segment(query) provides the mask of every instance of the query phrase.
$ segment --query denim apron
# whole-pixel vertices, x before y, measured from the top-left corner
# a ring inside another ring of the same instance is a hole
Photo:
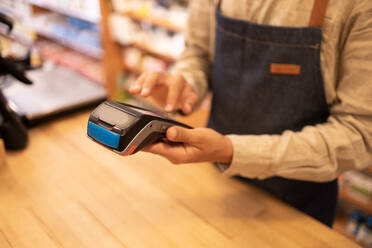
[[[320,27],[313,25],[304,28],[286,27],[278,27],[255,24],[247,21],[230,18],[221,14],[219,1],[216,11],[216,31],[215,54],[211,87],[213,94],[211,114],[207,125],[223,134],[280,134],[286,130],[300,131],[303,127],[326,122],[329,112],[326,100],[321,71],[320,52],[322,37],[322,25],[328,1],[324,0],[315,0],[311,23],[318,23]],[[293,180],[277,177],[273,177],[265,180],[244,179],[265,190],[278,198],[329,226],[333,225],[337,201],[338,187],[337,180],[321,183]]]

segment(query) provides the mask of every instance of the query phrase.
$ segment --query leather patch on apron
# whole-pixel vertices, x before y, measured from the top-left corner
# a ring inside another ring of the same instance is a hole
[[[301,73],[301,67],[300,65],[288,64],[271,64],[270,67],[270,73],[272,74],[291,75],[300,75]]]

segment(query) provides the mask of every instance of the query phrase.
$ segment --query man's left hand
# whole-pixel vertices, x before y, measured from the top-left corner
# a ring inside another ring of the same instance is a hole
[[[168,129],[166,133],[166,138],[171,142],[160,142],[147,146],[144,151],[163,156],[175,164],[199,162],[212,162],[231,163],[233,151],[232,143],[229,138],[211,129],[205,128],[188,129],[176,126],[175,126]]]

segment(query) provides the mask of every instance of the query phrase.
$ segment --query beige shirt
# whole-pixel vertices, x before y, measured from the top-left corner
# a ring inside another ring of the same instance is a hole
[[[233,144],[233,156],[232,163],[223,172],[227,175],[239,175],[250,178],[265,178],[273,176],[279,176],[295,179],[315,181],[330,181],[347,170],[362,169],[372,164],[372,0],[330,0],[323,29],[323,43],[321,53],[322,69],[327,100],[330,109],[331,115],[326,123],[313,126],[306,126],[301,132],[286,131],[280,135],[228,135]],[[215,6],[212,0],[192,0],[190,4],[190,14],[186,36],[187,46],[186,50],[173,70],[183,74],[188,82],[195,88],[201,98],[206,94],[210,77],[213,58],[215,30]],[[314,0],[222,0],[221,13],[230,17],[247,20],[259,24],[299,27],[308,25]]]

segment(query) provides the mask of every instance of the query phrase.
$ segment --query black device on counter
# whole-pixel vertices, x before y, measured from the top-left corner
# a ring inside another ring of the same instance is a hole
[[[88,121],[87,134],[93,140],[118,153],[125,155],[130,155],[136,153],[147,145],[165,137],[166,130],[172,126],[179,126],[187,128],[192,128],[189,126],[171,119],[144,108],[138,107],[131,105],[113,101],[105,101],[96,108],[91,114]]]
[[[28,142],[28,135],[26,127],[23,124],[19,116],[10,108],[6,99],[0,90],[0,138],[4,138],[5,149],[16,150],[24,149]]]
[[[4,95],[0,87],[0,138],[4,138],[5,148],[11,150],[17,150],[24,149],[28,142],[28,138],[27,129],[24,125],[21,119],[15,111],[9,106],[9,102]],[[17,79],[25,84],[32,84],[32,82],[25,76],[23,71],[19,70],[16,65],[16,64],[9,60],[4,59],[0,55],[0,76],[10,75]]]
[[[0,87],[0,138],[4,138],[5,147],[6,149],[17,150],[25,148],[28,142],[28,136],[26,127],[23,124],[21,119],[10,107],[8,102]],[[0,76],[12,75],[12,76],[21,82],[28,85],[32,84],[32,81],[28,79],[25,75],[23,71],[18,68],[15,62],[10,59],[6,59],[0,56]],[[0,23],[4,23],[9,29],[9,33],[12,29],[13,25],[13,21],[8,17],[0,12]]]

